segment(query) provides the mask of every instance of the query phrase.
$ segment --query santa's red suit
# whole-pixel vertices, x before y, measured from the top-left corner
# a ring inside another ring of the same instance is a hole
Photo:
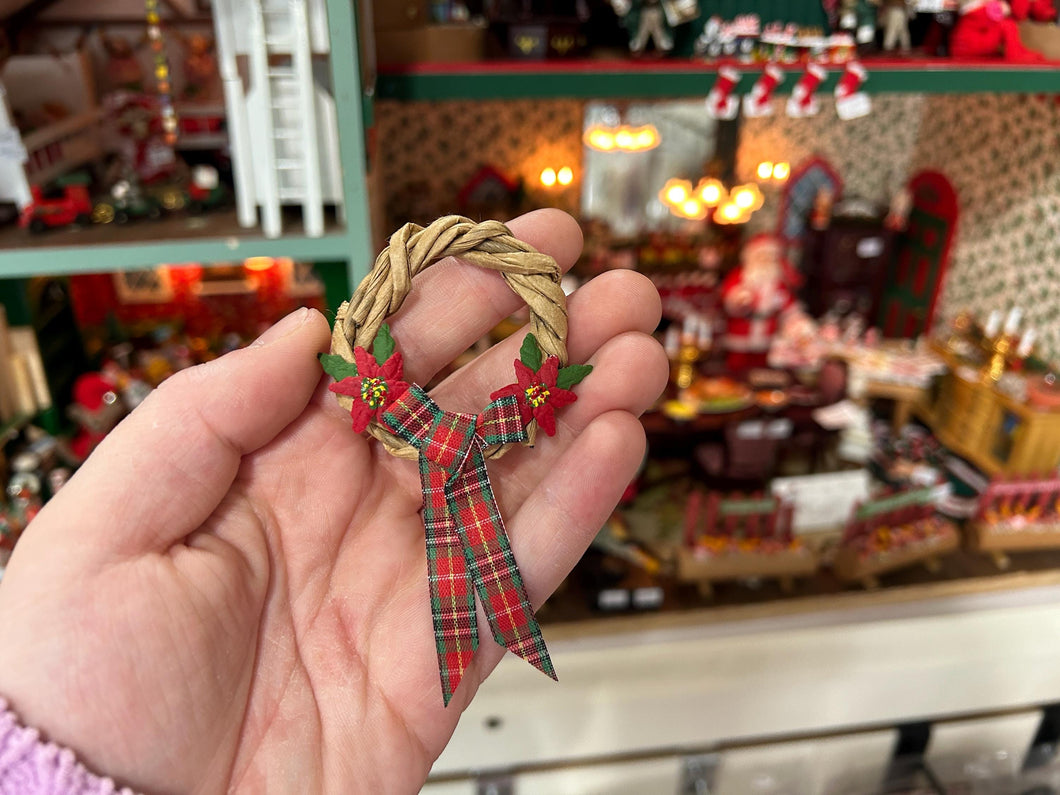
[[[727,353],[726,363],[730,371],[739,372],[755,367],[765,367],[772,339],[776,335],[780,321],[784,314],[795,307],[795,298],[792,291],[798,284],[798,275],[783,259],[769,265],[747,265],[747,257],[751,249],[760,245],[777,245],[776,239],[767,235],[755,237],[745,245],[744,264],[729,274],[721,285],[721,297],[726,316],[726,332],[724,341]]]

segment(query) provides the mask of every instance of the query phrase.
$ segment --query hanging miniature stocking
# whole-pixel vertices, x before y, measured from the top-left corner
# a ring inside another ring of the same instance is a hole
[[[816,115],[820,109],[816,91],[827,74],[827,70],[818,64],[810,63],[796,84],[787,103],[787,114],[792,117],[807,117]]]
[[[761,77],[757,80],[749,94],[744,97],[743,108],[744,115],[748,117],[759,117],[772,115],[773,111],[772,100],[776,89],[783,80],[785,73],[777,64],[770,63],[766,66]]]
[[[476,594],[495,641],[554,679],[556,675],[518,567],[491,484],[487,463],[516,445],[533,446],[538,429],[551,437],[557,430],[555,411],[577,400],[571,389],[591,372],[591,365],[567,365],[567,306],[556,261],[514,238],[506,227],[496,220],[479,223],[452,215],[423,228],[409,223],[395,234],[355,293],[337,312],[331,354],[320,356],[323,369],[336,380],[329,388],[350,413],[354,432],[371,434],[392,456],[417,461],[423,495],[422,512],[426,549],[427,610],[431,614],[443,702],[448,706],[479,646]],[[526,334],[512,373],[513,382],[490,394],[490,402],[478,413],[458,413],[440,408],[422,387],[402,381],[403,360],[383,318],[398,311],[409,292],[416,274],[447,256],[458,256],[477,266],[498,272],[530,309],[530,333]]]
[[[713,118],[727,120],[734,119],[738,113],[740,105],[738,96],[734,96],[734,90],[741,77],[740,71],[730,66],[724,66],[719,69],[717,79],[707,98],[707,113]]]
[[[868,76],[863,66],[857,61],[851,61],[846,64],[845,69],[836,86],[834,94],[835,98],[836,112],[840,119],[846,121],[862,117],[871,113],[871,98],[861,89]]]

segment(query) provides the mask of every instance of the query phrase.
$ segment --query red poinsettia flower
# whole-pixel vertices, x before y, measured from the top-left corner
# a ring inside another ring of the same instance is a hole
[[[491,394],[491,400],[504,396],[513,395],[517,398],[525,425],[535,418],[540,428],[549,436],[554,436],[556,428],[554,411],[576,401],[576,396],[573,392],[556,386],[559,368],[559,359],[550,355],[536,372],[519,360],[514,361],[518,383],[506,387]]]
[[[410,387],[402,380],[403,360],[400,352],[394,352],[380,367],[373,356],[363,348],[357,347],[354,351],[358,375],[345,378],[329,386],[329,390],[353,398],[351,413],[353,430],[359,433],[364,431],[371,420],[376,418]]]

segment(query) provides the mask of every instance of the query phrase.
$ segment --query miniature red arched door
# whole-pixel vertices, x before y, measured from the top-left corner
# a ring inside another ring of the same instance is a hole
[[[906,233],[899,238],[894,259],[881,297],[879,323],[886,338],[912,338],[927,332],[933,320],[937,300],[947,267],[958,218],[958,203],[956,193],[946,177],[937,172],[925,171],[915,176],[909,184],[913,200]]]

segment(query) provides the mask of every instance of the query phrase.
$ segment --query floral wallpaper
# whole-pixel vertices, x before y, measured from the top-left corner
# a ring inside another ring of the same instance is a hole
[[[984,94],[978,95],[874,95],[871,115],[851,122],[839,121],[828,98],[817,118],[788,119],[778,102],[776,116],[743,120],[736,162],[738,179],[751,179],[760,160],[787,160],[794,166],[816,154],[828,160],[844,178],[846,192],[886,204],[894,190],[920,169],[935,169],[947,175],[958,193],[961,209],[958,232],[940,309],[942,319],[966,308],[983,317],[992,309],[1020,305],[1041,336],[1040,353],[1060,360],[1060,105],[1053,96]],[[580,186],[582,103],[578,101],[517,101],[421,103],[380,102],[377,107],[378,166],[388,193],[411,181],[427,179],[437,190],[438,202],[448,201],[482,163],[492,163],[523,178],[534,192],[533,199],[576,212]],[[535,182],[542,167],[572,164],[576,181],[562,191],[546,192]],[[758,229],[775,224],[776,190],[767,190],[767,203],[751,222]]]

